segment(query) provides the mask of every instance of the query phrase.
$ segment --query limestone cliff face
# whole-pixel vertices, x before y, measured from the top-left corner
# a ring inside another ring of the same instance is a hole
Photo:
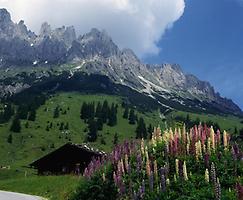
[[[241,114],[242,112],[240,108],[230,100],[220,96],[208,82],[202,81],[192,75],[185,74],[181,69],[179,65],[173,64],[169,64],[151,65],[142,63],[137,57],[132,50],[128,49],[121,50],[112,40],[112,38],[104,31],[100,31],[94,28],[88,33],[77,37],[73,26],[67,27],[63,26],[53,30],[50,25],[46,22],[42,24],[39,34],[37,35],[29,30],[22,20],[18,23],[13,22],[9,13],[6,9],[0,9],[0,67],[20,66],[31,66],[36,67],[39,65],[49,65],[74,64],[76,70],[91,73],[105,75],[109,77],[114,83],[125,85],[135,90],[150,96],[152,98],[161,98],[176,102],[184,106],[189,106],[185,102],[191,101],[204,102],[193,105],[202,110],[208,109],[200,104],[209,105],[220,110],[235,114]],[[13,85],[0,85],[1,91],[9,90],[10,93],[20,91],[22,86],[23,89],[28,86],[17,82]]]

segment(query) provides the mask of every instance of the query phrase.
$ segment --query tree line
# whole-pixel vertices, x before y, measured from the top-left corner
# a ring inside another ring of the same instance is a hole
[[[149,126],[146,126],[146,124],[143,118],[141,116],[139,119],[135,112],[134,108],[130,108],[127,106],[123,106],[125,107],[124,109],[123,118],[128,120],[129,124],[134,125],[137,123],[136,131],[136,138],[138,139],[145,138],[143,139],[151,138],[151,135],[153,131],[152,125],[150,123]]]
[[[111,127],[116,125],[117,123],[117,113],[118,105],[113,103],[110,106],[107,100],[106,99],[103,103],[99,102],[98,101],[97,106],[94,101],[90,103],[84,102],[81,107],[80,113],[80,117],[88,126],[87,140],[91,142],[92,142],[96,141],[97,137],[99,131],[103,130],[103,125],[106,124]]]

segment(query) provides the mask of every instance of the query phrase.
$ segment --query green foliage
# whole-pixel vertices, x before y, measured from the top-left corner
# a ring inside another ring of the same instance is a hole
[[[13,139],[12,134],[10,134],[7,139],[7,142],[10,144],[12,144]]]
[[[88,123],[88,127],[89,131],[87,135],[87,139],[89,142],[93,142],[96,141],[97,137],[97,133],[98,129],[97,128],[97,124],[95,120],[93,119],[89,119]]]
[[[13,120],[10,128],[10,131],[18,133],[21,132],[21,123],[18,115],[16,115]]]
[[[123,116],[124,119],[128,119],[129,111],[129,110],[128,106],[126,106],[124,111]]]
[[[35,121],[36,117],[36,110],[34,109],[33,108],[30,112],[28,119],[30,121]]]
[[[136,122],[136,117],[134,109],[130,109],[128,120],[129,120],[129,124],[130,124],[134,125]]]
[[[14,114],[14,107],[9,103],[5,104],[4,103],[4,107],[2,112],[0,112],[0,123],[5,123],[9,121]]]
[[[89,180],[88,179],[84,182],[82,182],[76,190],[76,192],[72,195],[71,200],[116,200],[118,196],[117,189],[114,184],[112,171],[109,167],[107,171],[107,177],[106,175],[105,180],[103,180],[101,175],[99,174],[98,174],[94,176]]]
[[[59,106],[56,106],[55,110],[54,108],[53,118],[58,118],[60,114]]]
[[[136,137],[137,139],[141,139],[142,138],[147,139],[147,132],[146,125],[143,118],[141,116],[138,122],[138,124],[136,130]]]

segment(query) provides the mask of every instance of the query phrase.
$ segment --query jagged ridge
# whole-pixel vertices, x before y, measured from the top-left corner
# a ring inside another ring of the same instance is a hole
[[[11,17],[6,9],[0,9],[0,66],[4,67],[13,66],[34,65],[47,65],[51,64],[56,65],[68,63],[72,63],[76,67],[71,70],[104,75],[108,76],[113,82],[125,85],[158,100],[160,104],[178,104],[185,107],[189,107],[193,106],[202,111],[207,111],[208,104],[223,113],[242,114],[241,109],[230,100],[221,97],[208,82],[201,81],[194,76],[185,74],[181,69],[179,65],[173,64],[167,64],[155,65],[143,64],[130,49],[120,50],[105,31],[100,31],[94,28],[87,34],[77,37],[75,31],[74,27],[63,27],[52,30],[51,26],[46,22],[42,24],[39,35],[28,30],[22,19],[18,24],[12,22]],[[172,106],[166,106],[173,108]]]

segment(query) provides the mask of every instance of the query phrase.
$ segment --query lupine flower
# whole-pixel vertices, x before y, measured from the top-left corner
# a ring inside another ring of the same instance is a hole
[[[157,183],[158,179],[158,171],[157,162],[158,161],[154,160],[154,170],[155,180]]]
[[[208,138],[207,143],[207,150],[208,154],[211,154],[211,138]]]
[[[184,160],[183,167],[183,176],[185,181],[189,180],[188,179],[187,170],[186,163]]]
[[[223,141],[224,149],[227,150],[228,148],[228,138],[227,133],[225,130],[223,133]]]
[[[129,155],[125,154],[125,168],[128,173],[129,164],[128,160],[128,156]]]
[[[146,162],[146,172],[148,177],[150,177],[151,173],[150,162],[148,159]]]
[[[144,196],[145,192],[145,182],[143,178],[141,188],[141,192],[142,198]]]
[[[199,158],[202,158],[202,154],[201,141],[200,140],[195,144],[196,152],[196,159],[198,162]]]
[[[142,137],[141,142],[141,152],[143,156],[145,152],[144,142],[144,139]]]
[[[161,177],[161,190],[163,193],[166,189],[166,179],[164,174],[162,174]]]
[[[149,180],[150,191],[153,191],[154,183],[154,178],[153,173],[150,173]]]
[[[215,151],[215,135],[213,127],[211,125],[210,132],[210,139],[212,147],[212,150]]]
[[[221,186],[218,178],[217,181],[215,184],[215,194],[216,200],[220,200],[221,198]]]
[[[204,156],[204,161],[206,169],[207,168],[209,168],[209,154],[207,152]]]
[[[136,160],[137,162],[136,161],[137,172],[139,172],[142,168],[142,158],[140,152],[140,150],[138,154],[137,152],[137,156]]]
[[[177,182],[177,177],[175,173],[174,176],[174,181]]]
[[[170,185],[170,179],[168,177],[166,180],[166,185]]]
[[[216,171],[214,163],[212,161],[211,168],[211,179],[214,184],[216,183]]]
[[[236,186],[237,193],[238,195],[238,199],[241,200],[243,199],[243,186],[239,183],[237,183]]]
[[[179,160],[177,158],[175,161],[175,165],[176,175],[179,176]]]
[[[118,183],[118,181],[117,176],[115,170],[113,173],[113,179],[116,186]]]
[[[209,172],[207,168],[205,171],[205,180],[208,184],[209,182]]]
[[[105,173],[102,173],[102,179],[105,183],[106,180]]]

